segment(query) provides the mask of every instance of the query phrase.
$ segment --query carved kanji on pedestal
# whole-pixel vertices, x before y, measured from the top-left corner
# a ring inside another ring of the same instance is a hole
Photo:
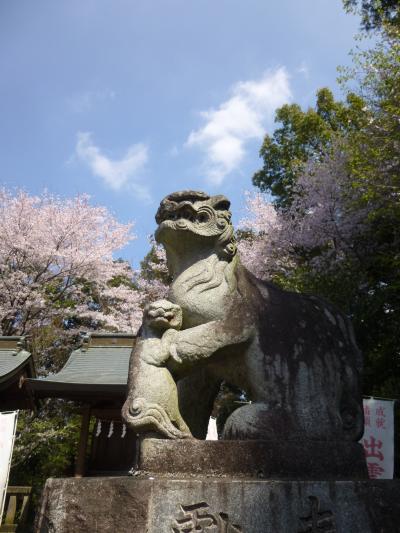
[[[181,511],[180,516],[176,518],[172,527],[172,533],[189,533],[193,532],[204,533],[242,533],[242,529],[237,524],[232,524],[227,514],[222,512],[218,513],[211,512],[209,505],[205,502],[201,502],[191,505],[180,505]]]

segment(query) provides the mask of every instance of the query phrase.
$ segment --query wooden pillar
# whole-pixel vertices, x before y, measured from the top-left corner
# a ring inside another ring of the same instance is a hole
[[[86,456],[87,448],[89,432],[90,416],[90,407],[85,407],[83,410],[82,417],[80,437],[78,448],[78,452],[75,469],[75,477],[79,478],[85,476]]]

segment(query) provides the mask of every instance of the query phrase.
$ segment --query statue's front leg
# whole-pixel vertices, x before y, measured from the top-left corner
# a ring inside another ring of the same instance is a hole
[[[238,345],[249,341],[254,337],[255,331],[255,327],[254,323],[244,321],[241,317],[231,315],[228,319],[216,321],[213,321],[180,331],[172,330],[167,330],[162,337],[162,357],[169,369],[179,377],[185,375],[186,371],[190,371],[199,363],[208,359],[220,350],[230,346]]]

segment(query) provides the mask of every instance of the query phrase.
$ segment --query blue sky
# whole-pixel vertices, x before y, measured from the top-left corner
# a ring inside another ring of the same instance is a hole
[[[347,64],[359,23],[359,18],[344,13],[341,0],[114,0],[2,0],[0,4],[0,183],[9,187],[22,187],[31,193],[49,192],[65,196],[88,193],[94,203],[105,205],[123,222],[134,220],[137,239],[120,254],[137,265],[148,249],[147,236],[155,230],[154,213],[162,197],[175,190],[190,188],[225,194],[231,199],[235,219],[240,218],[243,205],[243,191],[251,188],[251,175],[261,166],[258,154],[264,132],[273,132],[273,114],[276,107],[290,101],[306,106],[313,104],[316,90],[323,86],[336,87],[336,66]]]

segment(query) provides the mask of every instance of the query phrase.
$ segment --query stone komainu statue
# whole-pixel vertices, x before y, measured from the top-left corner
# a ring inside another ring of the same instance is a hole
[[[203,192],[183,191],[168,195],[161,203],[156,216],[157,223],[156,240],[165,246],[169,271],[173,280],[166,300],[157,301],[146,308],[138,341],[131,356],[127,399],[123,408],[123,418],[138,433],[157,434],[166,438],[205,438],[211,410],[222,381],[235,385],[245,392],[251,403],[236,409],[226,421],[223,433],[224,439],[274,439],[359,440],[363,431],[363,417],[360,381],[362,358],[354,339],[352,328],[347,318],[335,308],[319,298],[285,291],[270,283],[259,280],[241,264],[236,248],[228,199],[223,196],[209,196]]]

